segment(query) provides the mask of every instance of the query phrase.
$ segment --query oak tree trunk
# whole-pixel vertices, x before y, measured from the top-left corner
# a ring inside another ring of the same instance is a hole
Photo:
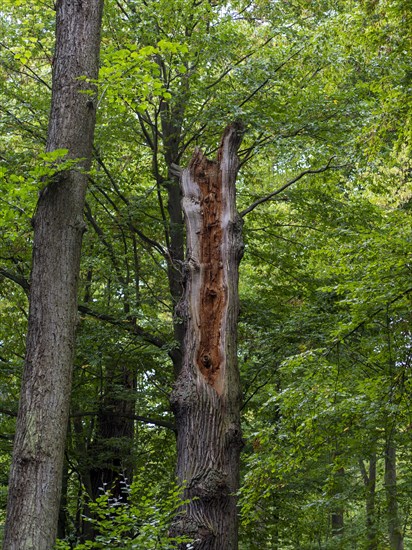
[[[95,120],[95,96],[81,92],[88,90],[95,94],[94,86],[82,78],[97,79],[102,7],[103,0],[58,0],[56,6],[56,46],[53,66],[52,103],[49,122],[47,150],[68,149],[68,158],[77,159],[76,168],[57,173],[41,193],[33,221],[34,231],[33,263],[31,279],[29,322],[26,356],[9,487],[9,493],[4,550],[51,550],[55,541],[60,500],[66,431],[68,420],[77,315],[77,291],[82,237],[84,230],[83,213],[87,180],[86,171],[90,166]]]
[[[185,331],[182,367],[170,399],[176,418],[177,433],[177,472],[179,481],[185,484],[185,498],[192,499],[172,526],[172,534],[187,535],[195,540],[193,548],[212,550],[237,550],[237,525],[236,492],[238,488],[240,450],[242,445],[240,423],[241,391],[237,361],[238,269],[243,250],[241,231],[242,225],[235,206],[235,181],[239,165],[237,155],[242,136],[242,127],[236,123],[227,128],[223,136],[216,161],[208,160],[199,150],[195,152],[188,168],[184,170],[181,178],[187,237],[187,254],[185,288],[178,314],[183,320]]]

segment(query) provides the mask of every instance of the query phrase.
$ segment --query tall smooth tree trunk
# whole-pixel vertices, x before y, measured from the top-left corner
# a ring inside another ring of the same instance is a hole
[[[185,289],[178,313],[183,320],[185,331],[182,367],[170,399],[175,413],[177,430],[177,472],[179,481],[185,484],[185,497],[192,500],[172,525],[172,534],[191,536],[194,540],[194,550],[234,550],[238,548],[236,496],[239,482],[239,457],[242,444],[240,422],[241,391],[237,360],[238,281],[238,268],[243,252],[242,223],[235,206],[235,182],[239,164],[236,154],[242,138],[242,126],[236,123],[225,129],[216,161],[209,160],[199,151],[195,152],[188,168],[184,170],[181,178],[187,235],[187,252]]]
[[[34,240],[27,347],[9,488],[4,550],[50,550],[55,542],[61,491],[64,449],[68,421],[77,316],[77,293],[82,236],[84,231],[83,213],[87,181],[85,171],[90,167],[95,121],[95,97],[81,92],[88,90],[95,94],[95,87],[81,78],[97,79],[103,0],[58,0],[56,6],[56,46],[53,66],[52,101],[48,132],[47,150],[68,149],[68,158],[78,159],[76,168],[57,173],[41,193],[33,221]]]

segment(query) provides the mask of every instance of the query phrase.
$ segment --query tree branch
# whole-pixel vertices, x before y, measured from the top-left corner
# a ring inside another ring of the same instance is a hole
[[[106,322],[115,326],[118,326],[131,333],[140,337],[145,341],[161,349],[165,347],[166,343],[165,341],[151,334],[141,327],[135,324],[134,319],[119,319],[107,314],[94,311],[83,305],[79,305],[77,310],[81,313]]]
[[[368,485],[370,480],[368,475],[364,464],[363,459],[359,458],[358,460],[358,464],[360,469],[364,484],[366,486]]]
[[[23,277],[20,276],[5,269],[0,267],[0,275],[14,282],[20,286],[21,286],[23,290],[27,293],[29,292],[30,288],[30,286],[28,280]]]
[[[281,31],[278,31],[265,40],[262,44],[259,45],[254,49],[250,51],[240,58],[235,62],[231,65],[227,67],[215,81],[208,85],[205,89],[208,90],[216,85],[228,74],[236,67],[249,58],[258,52],[260,53],[263,48],[267,45],[275,38],[279,35]],[[294,22],[286,26],[287,29],[292,28],[298,22]],[[248,8],[246,7],[238,13],[240,14]]]
[[[259,199],[253,203],[247,208],[240,212],[240,216],[244,217],[258,206],[270,200],[281,193],[293,184],[298,181],[306,175],[321,173],[331,168],[331,163],[334,157],[331,157],[326,165],[318,169],[309,169],[302,172],[294,178],[285,183],[285,184],[275,191],[266,196]],[[335,168],[339,167],[332,167]]]
[[[106,239],[103,231],[97,223],[94,217],[93,217],[90,205],[86,201],[85,206],[85,216],[86,218],[92,226],[101,241],[107,250],[118,279],[121,284],[125,285],[124,277],[123,277],[117,261],[117,256],[110,242]]]
[[[384,309],[393,304],[405,296],[412,292],[412,287],[410,287],[405,290],[396,296],[388,302],[376,309],[365,319],[360,322],[352,329],[343,336],[339,338],[336,338],[331,347],[326,350],[325,355],[329,353],[333,347],[342,342],[351,336],[359,330],[362,326],[384,310]]]
[[[271,76],[264,80],[265,81],[261,84],[248,95],[238,106],[238,108],[240,108],[249,101],[272,79],[273,75],[279,71],[282,68],[292,59],[300,53],[304,48],[302,47],[292,54],[283,62],[274,69],[271,75]]]
[[[116,182],[114,177],[111,174],[105,163],[101,157],[99,153],[97,148],[94,146],[94,151],[95,157],[98,163],[102,168],[112,185],[117,194],[122,201],[127,205],[129,205],[129,201],[128,200],[121,192]]]
[[[17,410],[15,411],[8,409],[6,409],[0,406],[0,414],[3,414],[12,417],[17,417]]]
[[[139,415],[127,414],[119,414],[120,417],[129,419],[134,420],[148,424],[153,424],[153,425],[166,428],[176,432],[176,427],[174,423],[170,421]],[[69,416],[72,418],[88,416],[98,416],[102,411],[86,411],[84,412],[79,412],[73,413]]]

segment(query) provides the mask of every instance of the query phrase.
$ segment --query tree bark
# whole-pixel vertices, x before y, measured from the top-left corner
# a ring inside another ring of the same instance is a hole
[[[68,149],[68,158],[77,160],[76,168],[57,173],[41,193],[33,221],[34,231],[33,262],[31,281],[29,323],[26,356],[10,479],[4,550],[50,550],[53,546],[56,535],[62,479],[63,460],[68,419],[77,317],[77,291],[82,237],[84,230],[83,213],[87,181],[86,171],[90,167],[95,121],[95,98],[83,91],[95,92],[94,86],[82,78],[97,79],[102,8],[103,0],[58,0],[56,7],[56,46],[53,66],[52,101],[48,132],[47,150]]]
[[[243,252],[242,223],[235,206],[235,182],[239,164],[236,154],[242,138],[242,127],[236,123],[227,128],[223,136],[216,161],[210,161],[199,151],[195,152],[189,166],[182,174],[183,205],[187,234],[187,253],[185,289],[178,313],[183,318],[185,333],[182,367],[171,396],[171,403],[176,416],[177,436],[177,473],[179,481],[185,484],[185,498],[192,499],[172,525],[173,535],[187,535],[194,539],[194,549],[221,550],[235,550],[238,546],[236,497],[239,481],[239,458],[241,446],[240,412],[241,394],[237,358],[238,278],[238,268]]]

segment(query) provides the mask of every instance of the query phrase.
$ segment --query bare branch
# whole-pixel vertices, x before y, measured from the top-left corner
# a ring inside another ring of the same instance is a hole
[[[113,187],[117,194],[123,202],[127,205],[130,204],[128,200],[121,192],[113,176],[112,176],[105,163],[98,152],[97,148],[95,146],[94,149],[95,157],[99,165],[100,165],[110,181]]]
[[[21,66],[28,70],[30,74],[28,74],[22,70],[20,71],[17,70],[10,66],[5,65],[9,71],[12,71],[23,75],[33,79],[38,82],[42,84],[46,87],[51,91],[51,87],[49,83],[48,83],[43,79],[31,68],[27,65],[21,63]],[[0,46],[6,50],[12,53],[12,49],[5,44],[4,42],[0,42]]]
[[[143,233],[131,222],[128,223],[130,230],[134,232],[139,236],[142,241],[156,249],[164,258],[168,259],[168,255],[167,252],[161,244],[154,240],[148,237]]]
[[[94,217],[93,217],[90,205],[86,201],[85,206],[85,216],[94,229],[100,240],[103,243],[107,250],[113,266],[115,270],[117,275],[118,281],[124,285],[125,281],[120,268],[117,260],[117,256],[110,242],[106,239],[103,231],[97,223]]]
[[[244,61],[259,51],[275,38],[278,33],[276,33],[268,38],[263,44],[252,50],[243,56],[234,63],[224,70],[218,78],[213,82],[206,87],[206,91],[210,89],[216,85],[228,74],[236,67]]]
[[[251,57],[255,54],[259,52],[260,53],[262,49],[270,43],[275,37],[279,35],[281,31],[279,31],[267,38],[263,43],[258,45],[255,49],[253,49],[240,58],[235,62],[231,65],[226,68],[217,79],[206,87],[206,91],[210,89],[216,85],[236,67],[246,60]],[[286,26],[286,28],[292,28],[297,23],[294,22]],[[247,5],[246,7],[238,13],[240,14],[247,9]]]

